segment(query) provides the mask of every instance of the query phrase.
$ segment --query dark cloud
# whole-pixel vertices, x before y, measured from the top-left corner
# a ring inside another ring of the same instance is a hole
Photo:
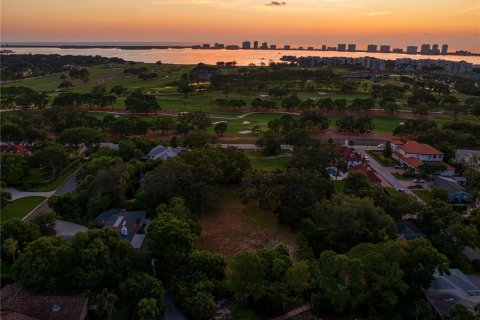
[[[282,6],[286,5],[286,2],[282,1],[283,2],[275,1],[271,1],[270,3],[266,3],[265,5],[272,6]]]

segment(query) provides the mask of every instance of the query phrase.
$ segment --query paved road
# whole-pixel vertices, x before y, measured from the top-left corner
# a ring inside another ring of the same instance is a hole
[[[75,191],[75,190],[77,186],[76,178],[78,173],[81,168],[80,168],[71,175],[54,191],[52,193],[49,197],[54,195],[57,196],[61,196],[67,193],[68,192]],[[51,211],[51,209],[48,205],[48,201],[45,201],[44,203],[33,211],[28,214],[24,219],[27,220],[42,212],[46,212]]]
[[[370,161],[369,162],[370,167],[372,168],[388,182],[391,186],[397,190],[402,189],[408,194],[416,197],[419,202],[424,203],[424,201],[422,200],[409,189],[405,187],[404,183],[396,178],[392,174],[388,169],[389,168],[384,167],[374,159],[371,157],[369,157]],[[356,148],[362,156],[368,156],[365,150],[372,150],[370,149],[364,149]]]
[[[259,148],[254,144],[238,144],[232,143],[230,144],[218,144],[222,147],[227,147],[231,146],[236,147],[243,150],[256,150]],[[365,150],[381,150],[379,147],[375,146],[354,146],[355,149],[360,151]],[[284,150],[293,150],[293,146],[289,145],[281,145],[281,149]]]

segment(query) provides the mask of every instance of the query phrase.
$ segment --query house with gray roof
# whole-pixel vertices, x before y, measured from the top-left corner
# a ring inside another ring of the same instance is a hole
[[[175,157],[183,151],[183,148],[179,147],[165,147],[161,145],[159,145],[155,147],[148,153],[147,157],[150,159],[155,159],[153,160],[160,159],[165,160],[169,158]]]
[[[453,179],[445,177],[439,176],[435,176],[433,183],[433,187],[436,188],[446,190],[448,194],[448,203],[469,203],[473,200],[471,194],[466,191],[464,187],[460,185]]]
[[[464,306],[472,310],[476,305],[480,303],[480,288],[467,276],[460,269],[450,269],[450,275],[436,273],[429,289],[426,294],[428,300],[438,314],[442,317],[448,314],[450,309],[459,304]]]
[[[100,214],[96,219],[97,225],[104,228],[114,228],[118,230],[121,237],[122,238],[129,241],[134,249],[141,250],[145,238],[145,234],[137,232],[146,224],[146,211],[127,211],[115,209],[111,209]]]

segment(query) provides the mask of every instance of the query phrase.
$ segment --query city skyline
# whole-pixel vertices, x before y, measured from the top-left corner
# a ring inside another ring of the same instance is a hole
[[[19,1],[5,0],[2,4],[2,42],[31,41],[159,41],[214,42],[237,43],[249,38],[258,37],[272,43],[309,46],[324,43],[389,44],[393,47],[405,47],[414,43],[448,43],[453,50],[462,49],[479,52],[480,25],[479,21],[480,7],[477,0],[465,0],[453,2],[444,0],[416,2],[409,0],[403,2],[370,0],[357,1],[349,0],[303,0],[282,2],[253,0],[244,1],[232,0],[141,0],[133,2],[125,0],[118,1],[113,5],[105,0],[97,1],[89,0],[73,4],[57,0],[47,0],[40,3],[30,0]]]

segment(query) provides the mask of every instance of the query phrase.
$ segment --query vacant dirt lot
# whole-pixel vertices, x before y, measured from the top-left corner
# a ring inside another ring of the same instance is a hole
[[[224,190],[220,191],[219,198],[221,202],[218,209],[203,212],[201,219],[202,228],[202,233],[197,245],[198,249],[219,252],[230,258],[240,251],[253,250],[268,247],[272,247],[282,243],[286,244],[290,249],[291,254],[295,255],[298,250],[295,234],[290,231],[287,227],[278,225],[276,217],[272,212],[259,210],[256,205],[252,204],[247,206],[243,205],[236,195],[238,190],[231,188],[224,188]]]

